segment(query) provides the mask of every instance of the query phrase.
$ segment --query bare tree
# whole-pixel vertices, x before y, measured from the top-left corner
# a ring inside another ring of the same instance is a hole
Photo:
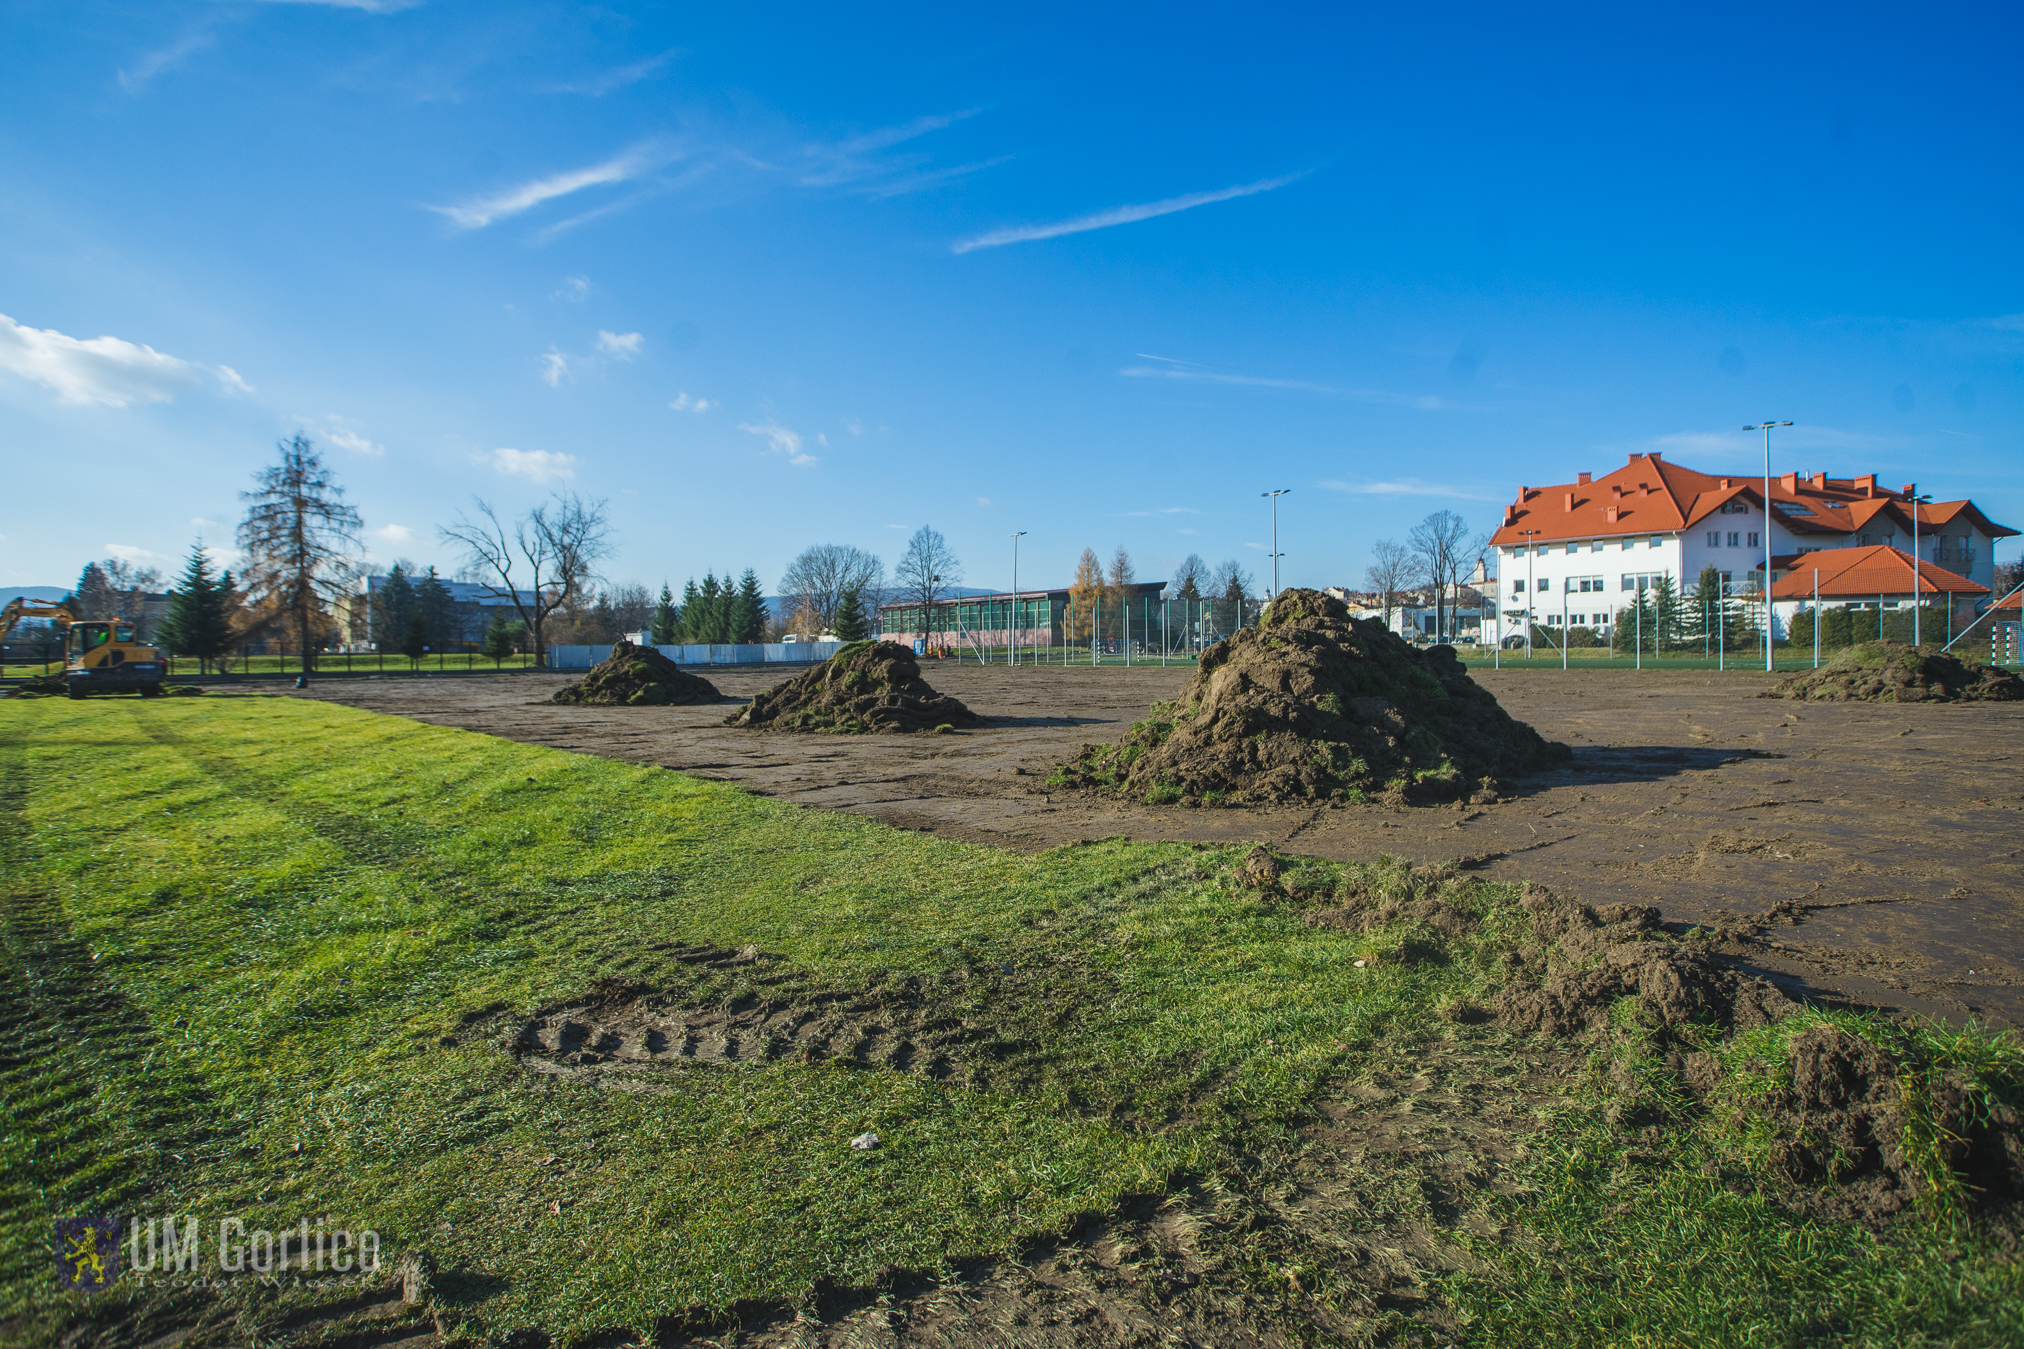
[[[1380,596],[1385,626],[1390,629],[1400,593],[1409,586],[1414,574],[1415,564],[1411,550],[1394,540],[1380,538],[1372,546],[1373,564],[1367,568],[1365,578],[1367,586]]]
[[[280,461],[256,474],[256,489],[240,495],[250,505],[236,535],[245,559],[240,579],[270,614],[294,618],[305,674],[313,668],[315,642],[311,624],[322,617],[325,604],[341,598],[350,575],[346,567],[358,548],[359,514],[343,500],[344,493],[307,436],[300,433],[279,445]]]
[[[1105,592],[1104,625],[1107,636],[1118,637],[1122,635],[1129,589],[1135,582],[1135,568],[1125,547],[1121,544],[1115,549],[1105,577]]]
[[[809,547],[796,557],[783,574],[780,585],[787,609],[796,615],[796,631],[832,632],[844,596],[855,589],[866,612],[874,613],[884,597],[885,572],[882,560],[874,554],[848,544],[825,544]]]
[[[145,616],[147,593],[158,591],[163,581],[158,569],[138,567],[123,559],[109,558],[86,564],[71,597],[71,606],[80,617],[128,622],[139,625]]]
[[[1175,571],[1170,587],[1171,594],[1177,599],[1194,600],[1200,599],[1212,583],[1211,571],[1199,554],[1189,554]]]
[[[1232,631],[1241,626],[1243,619],[1243,605],[1254,585],[1254,577],[1233,558],[1218,566],[1211,579],[1211,593],[1215,601],[1211,609],[1214,620],[1218,625]]]
[[[894,570],[896,596],[921,608],[923,625],[930,620],[930,612],[938,599],[951,591],[962,578],[961,564],[941,533],[924,524],[912,537]]]
[[[566,604],[584,605],[598,563],[611,553],[606,501],[586,502],[576,495],[557,493],[551,501],[534,508],[508,528],[484,499],[474,498],[478,520],[460,515],[455,525],[438,528],[440,538],[464,550],[466,572],[484,584],[491,596],[512,604],[527,627],[537,666],[546,653],[545,627],[550,614]]]
[[[1446,641],[1448,634],[1445,620],[1446,602],[1450,588],[1459,585],[1461,575],[1473,561],[1472,536],[1466,520],[1455,512],[1443,510],[1431,514],[1409,532],[1408,546],[1419,577],[1430,583],[1434,591],[1436,615],[1436,635]]]

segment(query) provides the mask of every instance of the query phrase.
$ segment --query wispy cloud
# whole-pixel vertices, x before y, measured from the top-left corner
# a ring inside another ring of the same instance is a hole
[[[1037,241],[1124,225],[1221,202],[1272,191],[1296,181],[1305,174],[1296,173],[1214,191],[1194,193],[1155,202],[1120,206],[1059,222],[1005,228],[956,242],[951,248],[955,254],[1018,243]]]
[[[263,3],[282,4],[306,4],[337,8],[353,9],[368,13],[389,14],[416,7],[422,4],[425,0],[262,0]]]
[[[107,336],[79,340],[53,329],[31,329],[0,313],[0,368],[54,390],[60,403],[77,405],[98,404],[123,408],[137,402],[166,402],[195,382],[202,365],[160,352],[149,346]]]
[[[156,76],[179,65],[190,56],[216,42],[214,34],[206,29],[197,29],[185,34],[169,45],[144,54],[130,69],[121,68],[116,76],[122,89],[131,94],[143,92]]]
[[[1125,377],[1292,390],[1343,397],[1363,402],[1432,411],[1457,408],[1461,405],[1437,396],[1399,393],[1381,390],[1342,387],[1308,381],[1217,371],[1192,362],[1144,353],[1135,353],[1140,359],[1160,364],[1120,368],[1119,374]]]
[[[108,554],[123,561],[142,564],[166,561],[170,560],[164,555],[142,547],[118,543],[108,543],[103,546]]]
[[[546,92],[580,94],[597,98],[647,78],[684,52],[679,48],[671,48],[654,56],[580,80],[547,86]]]
[[[592,287],[588,278],[584,276],[572,276],[565,279],[561,288],[554,293],[554,298],[579,303],[586,299]]]
[[[764,439],[769,443],[769,453],[776,453],[786,457],[790,464],[806,466],[816,463],[818,458],[804,452],[802,437],[797,433],[770,421],[763,423],[739,423],[739,429]]]
[[[352,452],[373,457],[384,457],[385,447],[352,430],[341,428],[326,433],[326,438],[333,444]]]
[[[891,164],[869,158],[879,152],[910,141],[976,115],[981,109],[972,108],[951,113],[926,115],[902,124],[861,133],[833,142],[815,142],[802,147],[801,154],[804,164],[796,179],[804,186],[827,187],[849,183],[891,172]]]
[[[570,358],[557,350],[552,349],[540,358],[542,363],[541,378],[552,388],[557,387],[566,378],[574,378],[571,369]]]
[[[638,332],[620,334],[599,329],[595,344],[596,349],[603,354],[622,360],[631,360],[640,353],[644,337]]]
[[[1125,517],[1149,517],[1161,515],[1199,514],[1203,513],[1195,508],[1179,507],[1170,507],[1153,510],[1140,510],[1125,512]]]
[[[624,182],[674,159],[675,153],[652,142],[632,149],[600,163],[539,178],[496,194],[475,198],[459,205],[428,207],[451,221],[460,230],[481,229],[499,220],[509,218],[549,201],[593,187]]]
[[[679,392],[677,398],[668,404],[672,410],[697,413],[703,413],[720,405],[715,402],[702,398],[693,398],[685,392]]]
[[[868,194],[875,199],[885,199],[927,190],[1009,162],[1015,156],[1003,155],[988,159],[940,169],[924,170],[909,174],[884,184],[867,188]]]
[[[979,495],[975,497],[977,504],[983,507],[991,507],[995,504],[989,497]]]
[[[526,451],[510,448],[497,448],[489,457],[489,465],[502,475],[525,477],[537,483],[544,483],[554,480],[566,480],[575,478],[575,456],[547,451]]]
[[[408,542],[414,539],[415,531],[411,528],[400,524],[390,523],[370,531],[372,535],[389,543],[396,544]]]
[[[1315,486],[1328,490],[1360,495],[1381,496],[1420,496],[1469,501],[1492,501],[1500,498],[1450,484],[1434,483],[1409,477],[1387,480],[1371,480],[1359,482],[1336,480],[1320,480]]]

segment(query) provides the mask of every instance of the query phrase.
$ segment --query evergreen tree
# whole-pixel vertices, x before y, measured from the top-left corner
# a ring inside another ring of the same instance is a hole
[[[447,586],[437,575],[432,565],[422,580],[414,589],[415,612],[421,623],[427,645],[439,652],[458,636],[458,619],[455,602]]]
[[[670,588],[665,581],[650,626],[651,642],[656,646],[677,644],[679,637],[679,623]]]
[[[411,664],[420,660],[429,648],[428,634],[424,617],[420,609],[416,607],[411,612],[398,649],[411,660]]]
[[[402,564],[396,561],[385,577],[379,589],[372,597],[371,606],[374,643],[380,650],[398,649],[416,607],[416,591]]]
[[[861,589],[853,588],[844,593],[838,605],[834,630],[835,635],[840,642],[849,643],[864,641],[869,637],[869,625],[863,609]]]
[[[767,614],[759,582],[754,570],[748,567],[743,573],[732,606],[732,641],[741,644],[753,644],[763,641]]]
[[[1687,632],[1708,651],[1713,652],[1725,607],[1721,575],[1713,566],[1706,566],[1699,575],[1694,588],[1686,602]]]
[[[1650,620],[1655,631],[1650,649],[1656,654],[1662,651],[1672,642],[1678,631],[1680,616],[1680,605],[1678,592],[1669,573],[1661,573],[1656,579],[1650,591],[1651,614]]]
[[[484,633],[482,653],[495,660],[495,667],[515,652],[515,632],[503,613],[495,612]]]
[[[173,654],[198,657],[201,671],[208,672],[210,662],[229,653],[233,638],[230,621],[230,576],[227,572],[222,583],[214,578],[200,544],[194,545],[183,575],[173,595],[160,638]]]

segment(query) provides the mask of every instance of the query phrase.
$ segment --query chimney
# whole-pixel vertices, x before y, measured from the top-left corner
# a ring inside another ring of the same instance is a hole
[[[1614,524],[1618,522],[1620,514],[1620,508],[1615,505],[1606,506],[1606,519],[1608,523]]]
[[[1865,498],[1870,498],[1874,496],[1876,491],[1876,476],[1873,472],[1856,478],[1853,483],[1854,487],[1862,493]]]
[[[1724,477],[1720,481],[1721,488],[1725,490],[1732,489],[1732,479]]]
[[[1590,485],[1591,481],[1591,472],[1578,472],[1577,479],[1577,485]]]
[[[1650,452],[1647,457],[1653,461],[1658,461],[1662,458],[1662,454],[1659,452]]]
[[[1614,498],[1620,500],[1624,495],[1624,489],[1621,483],[1616,484],[1612,484],[1612,489]]]
[[[1828,485],[1828,475],[1826,471],[1822,470],[1815,475],[1815,487],[1820,490],[1825,490]]]
[[[1909,483],[1904,485],[1901,494],[1904,498],[1908,499],[1916,494],[1916,483]]]
[[[1571,513],[1574,508],[1575,502],[1575,495],[1572,491],[1564,492],[1564,510]]]
[[[1796,495],[1798,488],[1798,473],[1790,472],[1783,475],[1780,480],[1787,493]]]

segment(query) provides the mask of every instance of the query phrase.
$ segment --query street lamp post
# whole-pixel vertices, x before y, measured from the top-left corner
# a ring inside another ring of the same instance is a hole
[[[1018,540],[1025,535],[1026,530],[1011,533],[1013,543],[1012,588],[1011,605],[1008,629],[1009,665],[1017,665],[1017,603],[1018,589],[1017,578],[1018,556]]]
[[[1525,611],[1525,630],[1526,658],[1528,662],[1532,659],[1533,653],[1532,633],[1536,588],[1533,559],[1534,550],[1529,540],[1541,532],[1537,529],[1518,531],[1520,537],[1526,539],[1525,549],[1527,558],[1527,603]]]
[[[1772,602],[1771,524],[1770,469],[1770,438],[1772,427],[1791,427],[1792,421],[1767,421],[1763,423],[1743,426],[1744,431],[1763,430],[1764,436],[1763,508],[1764,512],[1764,553],[1765,655],[1767,672],[1775,671],[1774,638],[1774,614]]]
[[[1270,499],[1272,512],[1272,550],[1273,574],[1272,597],[1276,599],[1276,594],[1279,587],[1279,559],[1284,555],[1278,550],[1277,539],[1276,511],[1277,497],[1288,493],[1293,489],[1275,489],[1260,494]]]
[[[1914,484],[1914,490],[1907,495],[1912,519],[1913,537],[1912,562],[1913,583],[1914,647],[1921,645],[1921,600],[1922,582],[1919,546],[1919,523],[1920,505],[1931,500],[1930,495],[1921,495],[1916,492]]]

